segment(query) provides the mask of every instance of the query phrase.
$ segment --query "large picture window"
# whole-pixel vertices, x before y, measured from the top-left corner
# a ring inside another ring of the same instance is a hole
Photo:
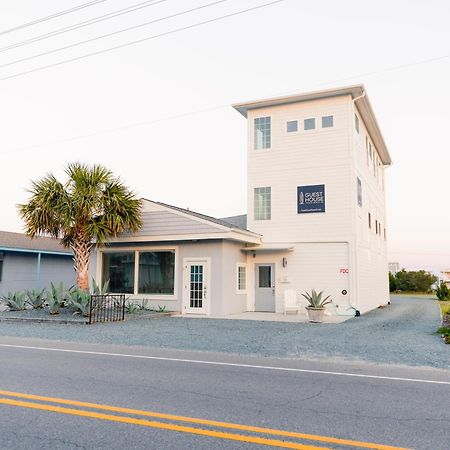
[[[139,272],[138,277],[139,281],[138,294],[151,294],[174,295],[174,277],[175,255],[174,251],[148,251],[139,253]]]
[[[102,278],[103,282],[109,280],[110,284],[110,291],[113,293],[134,293],[134,283],[135,261],[135,251],[131,252],[108,252],[103,253],[103,265]]]

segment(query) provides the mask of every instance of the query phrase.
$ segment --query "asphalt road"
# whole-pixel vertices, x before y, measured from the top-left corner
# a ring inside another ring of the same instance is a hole
[[[220,354],[134,347],[66,343],[2,337],[0,344],[0,444],[1,450],[18,449],[210,449],[295,448],[375,448],[387,450],[398,447],[437,450],[448,450],[450,439],[450,371],[437,369],[333,362],[246,357]],[[278,431],[254,430],[251,426],[274,429]],[[198,418],[221,423],[201,423]],[[290,436],[282,435],[285,431],[298,433]],[[60,399],[82,402],[69,404]],[[369,445],[364,443],[383,444],[387,447]],[[229,423],[245,425],[241,429]],[[160,416],[166,414],[185,417]],[[30,398],[27,394],[42,396]],[[121,409],[111,410],[112,405]]]

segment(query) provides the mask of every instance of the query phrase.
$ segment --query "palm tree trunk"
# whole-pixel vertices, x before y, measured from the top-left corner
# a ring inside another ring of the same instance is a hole
[[[89,262],[92,246],[91,242],[84,242],[76,242],[71,245],[74,255],[73,259],[74,261],[74,268],[77,274],[77,284],[78,288],[89,291]]]

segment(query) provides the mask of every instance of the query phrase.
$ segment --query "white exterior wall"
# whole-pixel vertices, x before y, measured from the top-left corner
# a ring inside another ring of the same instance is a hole
[[[360,122],[360,132],[356,132],[353,120],[350,124],[352,140],[354,169],[353,196],[354,214],[356,218],[356,236],[355,257],[358,276],[354,287],[358,294],[361,312],[365,312],[388,302],[389,298],[388,266],[386,241],[385,236],[385,228],[387,233],[384,182],[385,174],[377,150],[357,109],[354,105],[352,115],[357,114]],[[362,208],[357,203],[357,184],[356,177],[360,178],[362,185]],[[366,136],[371,145],[373,156],[371,160],[366,144]],[[376,233],[376,221],[381,224],[381,234]],[[369,211],[371,215],[371,227],[369,230],[368,217]]]
[[[243,244],[238,242],[215,240],[210,241],[190,242],[166,242],[162,243],[146,242],[133,243],[118,246],[112,245],[93,252],[90,262],[90,273],[97,281],[101,281],[102,265],[100,253],[111,251],[154,251],[166,249],[175,249],[175,289],[174,296],[141,294],[127,294],[129,300],[139,303],[146,298],[148,307],[164,306],[171,311],[183,311],[183,293],[185,288],[183,281],[184,261],[190,258],[199,259],[205,258],[209,263],[209,272],[207,280],[207,314],[214,315],[223,315],[246,311],[247,302],[246,293],[237,293],[237,263],[246,263],[246,256],[241,250]]]
[[[366,132],[360,116],[360,135],[354,136],[354,106],[350,95],[248,110],[248,229],[263,235],[263,243],[293,244],[294,252],[278,252],[257,253],[248,257],[249,275],[253,283],[248,295],[248,310],[254,310],[254,263],[275,263],[276,311],[282,313],[284,290],[293,288],[298,295],[308,289],[324,290],[327,295],[331,295],[335,304],[342,308],[352,305],[363,313],[388,301],[388,286],[385,238],[376,235],[374,231],[375,218],[385,226],[384,194],[381,190],[382,183],[369,173],[365,160],[365,153],[357,148],[358,138],[362,143]],[[326,213],[297,214],[297,186],[325,184]],[[254,220],[253,201],[254,187],[271,187],[271,220]],[[271,148],[254,150],[254,118],[271,116]],[[368,207],[373,211],[373,235],[366,233],[367,244],[363,245]],[[363,209],[357,206],[356,174],[363,183]],[[299,132],[287,133],[285,122],[298,119]],[[316,130],[303,130],[303,119],[316,118]],[[321,117],[333,115],[333,128],[321,128]],[[287,258],[287,265],[284,269],[281,264],[283,256]],[[342,294],[343,289],[347,291],[347,296]]]

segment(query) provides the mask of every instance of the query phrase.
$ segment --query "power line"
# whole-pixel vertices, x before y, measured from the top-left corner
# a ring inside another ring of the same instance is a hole
[[[0,154],[4,154],[20,152],[36,148],[63,143],[72,142],[77,140],[89,138],[111,133],[121,131],[146,125],[150,125],[169,120],[174,120],[185,117],[221,109],[228,108],[232,102],[196,110],[189,111],[175,115],[125,125],[82,135],[75,136],[50,142],[20,148],[5,152],[1,152]],[[399,70],[417,65],[433,62],[449,57],[450,55],[443,56],[390,67],[343,78],[306,86],[296,91],[316,88],[327,85],[350,80],[364,76],[370,76],[395,70]],[[293,92],[293,90],[269,94],[264,97],[275,97],[288,94]]]
[[[55,30],[51,32],[36,36],[32,38],[17,42],[0,48],[0,52],[3,52],[20,47],[68,32],[94,24],[120,16],[129,13],[155,5],[169,0],[148,0],[146,1],[99,16],[93,18],[82,22]]]
[[[231,13],[196,23],[183,27],[175,29],[122,44],[76,57],[64,60],[56,63],[50,64],[33,69],[21,72],[1,78],[0,81],[11,79],[65,64],[81,60],[89,57],[98,55],[140,43],[183,31],[194,28],[228,18],[266,7],[275,4],[287,1],[285,0],[276,0],[250,8]],[[228,0],[218,0],[218,1],[180,13],[169,16],[172,17],[217,4]],[[65,47],[68,48],[79,44],[72,44],[71,46]],[[166,18],[158,19],[156,20],[162,20],[168,18],[168,15]],[[118,32],[108,34],[110,35],[120,33]],[[122,30],[120,32],[128,31],[128,29]],[[130,27],[131,30],[136,27]],[[47,54],[54,51],[51,51],[44,54]],[[58,52],[61,49],[57,49]]]
[[[169,19],[183,15],[228,1],[229,0],[217,0],[213,2],[176,13],[140,24],[129,27],[92,38],[78,42],[54,49],[34,55],[16,60],[0,65],[0,68],[2,68],[51,54],[62,51],[99,40],[104,38],[109,37],[133,30]],[[107,49],[80,57],[75,59],[80,59],[117,48],[121,46],[110,49]],[[53,65],[45,66],[45,68],[54,66]],[[65,63],[65,62],[55,64],[57,65]],[[167,0],[161,0],[158,2],[165,1]],[[67,60],[67,62],[71,62],[71,60]],[[8,79],[9,77],[3,78]]]
[[[44,22],[70,13],[107,1],[108,0],[97,0],[86,3],[55,13],[48,16],[43,17],[6,30],[0,31],[0,35],[7,34],[18,30]]]

